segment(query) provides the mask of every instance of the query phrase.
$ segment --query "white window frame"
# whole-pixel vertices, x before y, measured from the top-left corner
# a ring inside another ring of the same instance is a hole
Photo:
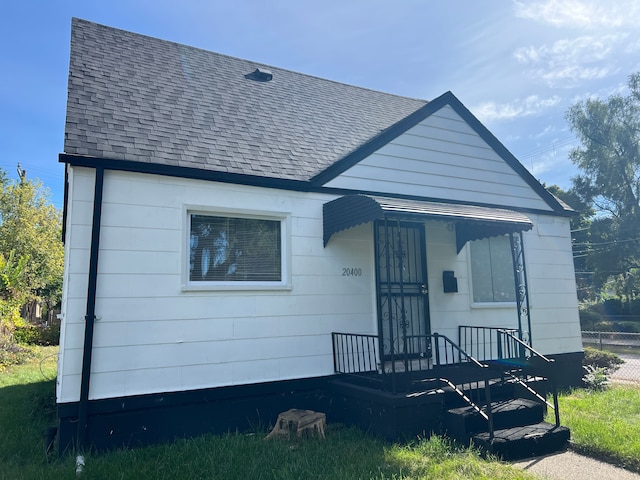
[[[291,220],[289,212],[270,212],[255,210],[219,208],[197,205],[183,205],[183,236],[181,257],[182,267],[182,291],[228,291],[267,290],[291,290],[290,251]],[[193,215],[212,216],[276,221],[280,222],[281,232],[281,279],[277,281],[191,281],[189,277],[189,268],[191,217]]]
[[[512,301],[497,301],[477,302],[475,301],[472,266],[471,241],[466,244],[469,288],[470,296],[469,298],[471,307],[480,309],[485,308],[515,308],[517,304],[516,300]],[[512,273],[511,279],[514,290],[514,297],[515,295],[515,281]],[[509,238],[507,234],[505,237]]]

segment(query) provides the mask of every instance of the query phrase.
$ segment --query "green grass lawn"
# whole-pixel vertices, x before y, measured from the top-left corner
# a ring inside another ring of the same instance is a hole
[[[577,390],[560,396],[559,401],[562,424],[571,428],[571,439],[576,451],[589,455],[602,458],[636,471],[640,471],[640,389],[632,386],[615,385],[607,390],[600,392],[591,392],[587,390]]]
[[[439,437],[417,440],[411,445],[392,445],[352,428],[329,425],[326,439],[287,440],[283,439],[264,440],[264,432],[203,437],[132,450],[122,450],[86,456],[86,470],[81,478],[92,479],[173,479],[427,479],[534,479],[530,474],[495,460],[485,460],[475,451],[458,447]],[[38,350],[39,356],[28,364],[14,367],[0,375],[0,479],[76,479],[74,455],[61,458],[46,454],[43,432],[55,423],[54,393],[55,389],[55,347],[46,347]]]
[[[481,458],[475,451],[458,447],[439,437],[418,440],[408,445],[389,444],[355,429],[329,424],[326,439],[264,440],[264,432],[203,437],[132,450],[121,450],[87,456],[83,478],[90,479],[330,479],[534,479],[530,474],[494,460]],[[0,479],[75,479],[75,459],[72,454],[61,458],[46,453],[43,434],[47,427],[55,425],[55,396],[56,347],[37,348],[37,356],[27,364],[14,367],[0,374]],[[576,450],[640,471],[640,389],[615,386],[606,391],[593,393],[585,390],[577,390],[560,396],[561,421],[572,430],[572,440]]]

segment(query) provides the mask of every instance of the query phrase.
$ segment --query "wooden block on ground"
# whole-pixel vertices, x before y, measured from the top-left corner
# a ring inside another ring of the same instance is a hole
[[[292,432],[300,436],[305,432],[312,434],[316,434],[323,438],[325,437],[324,430],[326,423],[326,414],[309,410],[291,409],[287,411],[279,414],[276,424],[266,438],[270,438],[277,435],[282,435],[289,436]]]

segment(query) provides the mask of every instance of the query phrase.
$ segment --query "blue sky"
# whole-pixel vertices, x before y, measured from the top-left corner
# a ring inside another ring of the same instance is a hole
[[[5,2],[0,9],[0,166],[14,178],[18,162],[31,178],[38,178],[51,190],[53,204],[62,208],[63,170],[57,155],[63,151],[64,126],[71,16],[229,55],[381,91],[428,100],[450,90],[472,111],[539,180],[567,188],[576,172],[568,160],[568,149],[579,145],[566,124],[565,112],[572,103],[593,96],[603,98],[615,92],[625,92],[628,75],[640,70],[640,1],[636,0],[473,0],[421,1],[331,0],[315,1],[289,0],[112,0],[104,2],[85,0],[25,0]]]

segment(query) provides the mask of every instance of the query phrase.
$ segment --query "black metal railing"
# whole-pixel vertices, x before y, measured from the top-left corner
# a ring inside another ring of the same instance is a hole
[[[560,427],[560,422],[557,385],[556,377],[557,373],[553,367],[554,360],[547,357],[537,351],[520,339],[505,330],[499,330],[499,336],[507,343],[512,343],[516,344],[520,353],[520,359],[525,358],[525,364],[519,364],[520,368],[506,371],[512,379],[516,381],[528,391],[554,410],[556,427]],[[553,398],[553,404],[549,403],[546,398],[533,389],[526,380],[531,375],[545,377],[549,381]],[[506,360],[510,357],[504,357]]]
[[[354,374],[361,374],[374,373],[387,374],[426,371],[434,366],[453,365],[464,363],[472,363],[479,367],[484,367],[478,360],[446,336],[436,333],[432,335],[417,335],[407,336],[400,351],[390,350],[380,354],[379,337],[371,334],[359,334],[332,332],[334,369],[335,373]]]
[[[390,351],[380,356],[379,338],[375,335],[333,332],[332,337],[335,373],[350,375],[358,381],[395,392],[404,391],[408,388],[418,388],[432,382],[448,386],[487,421],[490,437],[493,438],[493,421],[488,367],[466,352],[448,337],[436,333],[429,335],[408,336],[405,340],[401,352]],[[452,370],[444,370],[440,367],[469,367],[473,373],[460,377],[458,371],[454,377],[449,376]],[[431,379],[433,372],[433,368],[439,368],[435,377]],[[484,399],[479,393],[484,390]],[[476,393],[477,398],[473,398],[472,392]],[[480,407],[485,402],[485,408]]]
[[[332,335],[333,348],[334,368],[335,373],[353,374],[366,373],[377,373],[379,370],[379,345],[378,336],[366,334],[358,334],[338,333],[334,332]]]
[[[518,336],[518,330],[509,328],[464,326],[459,326],[459,345],[476,358],[483,362],[495,362],[505,375],[519,384],[537,398],[554,410],[556,426],[560,426],[557,391],[556,375],[552,365],[554,361],[535,350]],[[526,380],[531,376],[546,377],[550,385],[553,397],[553,405],[545,397],[531,387]]]
[[[479,367],[485,367],[474,356],[470,354],[464,349],[444,335],[436,333],[432,334],[433,344],[433,349],[435,353],[435,365],[441,366],[444,365],[450,365],[468,362],[472,363]]]
[[[491,327],[463,326],[458,326],[458,343],[461,348],[480,361],[512,359],[520,358],[525,354],[525,350],[521,349],[519,343],[514,341],[518,332],[516,329]],[[510,335],[502,335],[507,332]]]
[[[491,403],[490,376],[488,367],[447,337],[434,332],[433,336],[433,349],[435,353],[435,365],[439,367],[446,366],[470,366],[475,372],[470,379],[453,381],[449,377],[440,376],[438,380],[447,385],[483,418],[487,421],[490,442],[494,439],[493,416]],[[480,408],[481,403],[485,403],[485,409]],[[484,391],[484,399],[481,398],[481,391]],[[476,399],[471,395],[476,392]]]

